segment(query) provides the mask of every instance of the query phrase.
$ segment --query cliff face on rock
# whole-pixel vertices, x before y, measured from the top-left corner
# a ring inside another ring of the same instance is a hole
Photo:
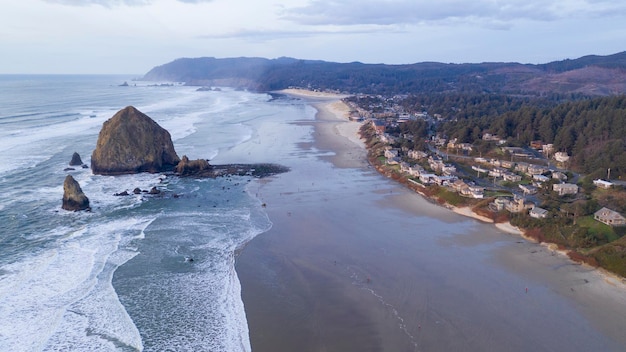
[[[153,172],[170,171],[179,163],[180,159],[176,153],[169,133],[149,117],[132,106],[128,106],[118,112],[110,119],[105,122],[99,135],[96,148],[92,154],[91,165],[94,174],[112,175],[123,174],[129,174],[141,172]]]
[[[62,201],[62,208],[66,210],[74,211],[83,210],[89,209],[89,199],[86,197],[77,181],[69,174],[65,179],[63,187],[64,189],[64,193]]]

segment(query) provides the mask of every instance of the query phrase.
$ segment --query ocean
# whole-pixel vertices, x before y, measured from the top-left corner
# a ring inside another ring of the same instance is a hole
[[[288,121],[313,120],[315,110],[300,101],[235,90],[197,91],[195,87],[135,81],[130,76],[48,75],[0,75],[0,270],[0,351],[56,351],[60,350],[111,351],[251,351],[240,285],[234,266],[236,253],[250,240],[273,226],[259,198],[249,190],[250,177],[226,177],[215,179],[189,179],[157,174],[110,176],[93,175],[89,168],[66,169],[75,151],[88,166],[102,123],[126,106],[133,105],[170,131],[178,156],[210,159],[214,164],[237,162],[282,162],[271,158],[292,153],[297,142],[311,139],[311,127],[304,124],[284,124]],[[76,179],[90,200],[92,212],[70,212],[62,210],[63,180],[69,173]],[[162,191],[160,195],[132,194],[136,187],[146,191],[155,186]],[[125,189],[131,196],[114,196]]]

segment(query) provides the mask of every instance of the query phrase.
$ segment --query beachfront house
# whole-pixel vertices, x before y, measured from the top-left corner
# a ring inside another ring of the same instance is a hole
[[[619,213],[610,209],[603,207],[603,208],[594,213],[594,219],[610,226],[622,226],[626,225],[626,219]]]
[[[510,201],[508,198],[504,197],[497,197],[489,206],[491,210],[496,211],[501,211],[505,209],[506,203],[507,205]]]
[[[422,173],[419,175],[419,179],[422,184],[428,184],[435,183],[435,178],[436,180],[437,175],[429,173]]]
[[[463,196],[476,199],[480,199],[484,198],[484,188],[477,186],[470,185],[466,185],[466,186],[461,188],[459,193]]]
[[[546,218],[548,214],[548,210],[538,207],[534,206],[529,212],[529,214],[531,217],[539,219]]]
[[[386,151],[385,149],[384,155],[387,159],[391,159],[397,157],[398,157],[399,150],[397,149],[387,149]]]
[[[386,126],[386,122],[382,120],[374,119],[372,121],[371,119],[374,128],[377,134],[382,134],[385,132]]]
[[[409,175],[413,176],[414,177],[418,177],[425,171],[424,168],[419,165],[414,165],[410,167],[408,171]]]
[[[561,196],[569,194],[577,194],[578,192],[578,187],[576,184],[566,183],[562,183],[560,184],[554,184],[553,187],[553,191],[558,193],[560,197]]]

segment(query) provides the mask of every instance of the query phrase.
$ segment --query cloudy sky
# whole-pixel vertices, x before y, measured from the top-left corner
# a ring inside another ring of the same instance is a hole
[[[143,74],[153,67],[181,57],[230,57],[251,56],[273,58],[284,56],[331,61],[398,64],[431,61],[460,63],[494,61],[512,61],[526,63],[542,63],[593,54],[606,55],[626,50],[626,1],[621,0],[18,0],[3,0],[0,5],[0,73],[114,73]]]

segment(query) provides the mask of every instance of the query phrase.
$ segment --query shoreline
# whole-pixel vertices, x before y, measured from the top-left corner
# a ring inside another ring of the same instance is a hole
[[[305,96],[308,104],[316,108],[316,120],[294,123],[314,126],[313,143],[302,143],[303,155],[318,154],[309,158],[328,161],[331,166],[307,160],[290,172],[254,182],[254,191],[267,206],[266,210],[273,224],[270,230],[257,236],[244,247],[236,262],[254,352],[284,350],[315,351],[459,350],[478,351],[489,349],[525,350],[538,348],[559,350],[581,348],[616,350],[626,345],[621,328],[626,326],[624,305],[615,303],[624,301],[621,289],[579,266],[566,265],[569,259],[554,257],[533,242],[522,243],[503,233],[517,233],[517,228],[471,220],[471,209],[452,209],[438,204],[398,182],[392,182],[368,163],[364,146],[354,142],[360,123],[348,121],[340,105],[330,106],[337,96]],[[476,245],[492,247],[486,263],[471,258],[486,255],[474,249]],[[530,322],[539,315],[557,329],[550,331]],[[531,288],[533,304],[529,306],[522,301],[525,286]],[[574,299],[585,313],[582,320],[577,309],[565,308]],[[453,261],[441,261],[440,254],[455,256]],[[576,321],[575,329],[565,326],[567,321]],[[460,316],[472,317],[473,322],[458,320]],[[603,342],[607,333],[615,342]],[[596,325],[603,328],[596,336]],[[510,287],[520,286],[518,293]]]
[[[600,267],[592,266],[585,262],[576,261],[569,256],[571,250],[561,249],[554,243],[540,242],[534,238],[527,235],[523,229],[512,225],[509,221],[497,223],[490,219],[475,212],[468,206],[460,207],[454,206],[448,203],[441,204],[437,202],[432,203],[457,214],[485,223],[491,224],[496,228],[504,233],[515,235],[531,243],[540,245],[548,249],[554,253],[557,253],[571,262],[586,267],[595,271],[603,277],[604,281],[612,285],[620,286],[626,293],[626,278]],[[351,128],[338,129],[339,135],[349,140],[359,147],[363,148],[366,156],[368,150],[363,140],[360,136],[359,129],[362,123],[354,122],[349,120],[349,106],[339,100],[349,96],[341,94],[318,92],[301,89],[288,89],[279,91],[280,93],[299,97],[305,99],[317,98],[336,99],[340,99],[333,103],[319,103],[311,104],[319,111],[325,111],[335,116],[336,121],[351,122],[339,126],[355,126],[357,129]],[[434,199],[415,189],[414,191],[426,200],[434,201]],[[393,179],[386,175],[376,168],[379,173],[386,178]]]

